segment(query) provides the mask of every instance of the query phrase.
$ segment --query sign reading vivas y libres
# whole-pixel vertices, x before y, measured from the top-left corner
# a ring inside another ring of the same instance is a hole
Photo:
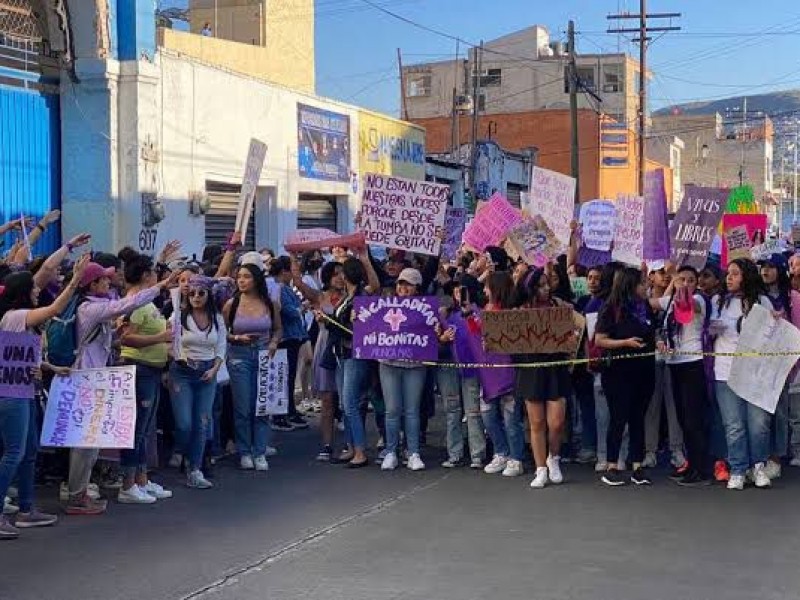
[[[360,297],[355,299],[353,326],[353,357],[359,359],[369,359],[427,361],[437,360],[439,344],[435,329],[438,319],[439,301],[434,297],[394,297]]]

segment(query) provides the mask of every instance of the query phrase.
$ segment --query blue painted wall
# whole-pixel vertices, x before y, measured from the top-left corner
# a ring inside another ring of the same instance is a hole
[[[38,219],[51,209],[60,207],[61,190],[60,185],[60,138],[59,97],[19,88],[0,86],[0,221],[5,222],[19,217],[21,213]],[[34,254],[44,254],[54,251],[60,244],[60,232],[57,226],[49,229],[34,248]],[[9,234],[4,241],[4,250],[8,250],[13,243],[13,239]]]
[[[134,60],[139,60],[143,55],[152,61],[156,50],[156,35],[155,2],[151,0],[116,0],[116,10],[111,12],[116,20],[117,56],[119,61]]]

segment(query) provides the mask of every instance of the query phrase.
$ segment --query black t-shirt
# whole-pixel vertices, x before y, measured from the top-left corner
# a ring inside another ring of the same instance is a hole
[[[599,312],[596,332],[608,335],[612,340],[622,340],[634,337],[641,338],[644,344],[642,349],[624,348],[612,350],[606,350],[605,354],[610,356],[654,353],[656,341],[656,318],[648,303],[645,303],[645,313],[643,318],[634,307],[629,307],[619,310],[606,303]],[[648,357],[651,361],[653,357]],[[621,364],[621,362],[611,364]]]

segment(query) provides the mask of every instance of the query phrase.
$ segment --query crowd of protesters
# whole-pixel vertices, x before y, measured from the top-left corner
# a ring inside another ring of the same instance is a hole
[[[277,256],[270,250],[243,252],[236,233],[225,246],[206,246],[201,258],[181,256],[180,242],[170,242],[155,259],[126,247],[117,253],[89,252],[90,234],[77,235],[47,257],[33,258],[39,236],[60,218],[56,210],[37,224],[14,221],[0,227],[0,234],[30,229],[0,262],[0,331],[40,333],[43,349],[36,396],[28,399],[0,398],[0,499],[5,498],[0,539],[15,539],[24,528],[53,525],[59,517],[36,509],[34,481],[42,469],[59,478],[66,515],[101,515],[111,494],[122,504],[153,504],[173,495],[149,477],[157,466],[182,470],[188,489],[205,490],[219,484],[216,461],[230,453],[241,469],[265,472],[278,451],[274,433],[309,428],[309,414],[318,419],[320,446],[316,459],[354,469],[377,463],[383,471],[426,469],[428,424],[438,402],[445,416],[444,468],[466,467],[508,477],[522,476],[532,461],[532,489],[564,482],[563,462],[593,464],[600,482],[609,486],[652,485],[652,471],[661,458],[671,466],[670,478],[683,486],[705,486],[716,480],[737,491],[751,483],[762,489],[781,476],[782,464],[800,465],[800,379],[790,374],[774,416],[743,399],[727,385],[733,360],[725,355],[710,361],[702,352],[730,353],[736,350],[743,320],[757,303],[800,327],[800,259],[777,254],[759,263],[739,258],[723,268],[713,254],[703,270],[667,264],[635,267],[613,262],[585,269],[570,252],[540,269],[512,260],[501,246],[481,252],[462,249],[454,262],[392,250],[380,261],[369,248],[314,250],[299,256]],[[99,449],[39,450],[39,432],[50,380],[73,369],[100,368],[129,364],[136,370],[136,422],[133,448],[116,452]],[[437,330],[441,367],[406,361],[358,359],[353,354],[353,306],[357,296],[438,296],[442,307]],[[481,340],[483,311],[569,306],[597,324],[590,339],[581,331],[577,364],[569,365],[566,354],[504,355],[485,352]],[[290,391],[286,416],[255,417],[259,351],[287,351]],[[73,309],[76,345],[72,357],[59,357],[58,323]],[[570,282],[585,277],[588,294],[577,297]]]

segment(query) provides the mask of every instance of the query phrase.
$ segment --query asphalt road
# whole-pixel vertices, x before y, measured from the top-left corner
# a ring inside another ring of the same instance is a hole
[[[266,475],[221,467],[215,490],[197,491],[183,488],[177,475],[163,474],[159,481],[172,485],[176,497],[148,506],[112,505],[105,517],[65,517],[54,529],[28,530],[19,540],[0,544],[0,600],[140,600],[145,599],[250,600],[476,600],[485,598],[539,600],[692,600],[724,598],[731,600],[779,600],[800,598],[800,534],[800,470],[790,471],[768,491],[728,492],[722,488],[682,489],[669,482],[661,471],[653,488],[608,489],[597,483],[590,467],[565,465],[566,484],[541,490],[529,489],[530,474],[513,480],[463,469],[447,471],[438,467],[441,450],[429,447],[424,455],[430,467],[426,472],[381,473],[377,467],[353,471],[313,462],[317,438],[313,431],[282,434],[281,451]],[[55,490],[42,490],[46,506],[53,506]]]

